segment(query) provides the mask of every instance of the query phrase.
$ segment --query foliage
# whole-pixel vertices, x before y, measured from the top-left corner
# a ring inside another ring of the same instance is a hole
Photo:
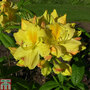
[[[43,32],[39,32],[40,34],[38,35],[42,35],[43,33],[44,38],[39,37],[38,39],[38,43],[39,41],[41,42],[40,45],[36,44],[39,48],[39,54],[41,61],[38,65],[41,69],[41,73],[46,76],[47,75],[48,75],[47,78],[48,78],[46,83],[42,85],[42,86],[31,80],[27,80],[16,75],[19,72],[25,70],[27,74],[28,70],[28,69],[23,67],[19,67],[15,65],[10,64],[11,62],[16,63],[19,61],[21,61],[22,60],[16,57],[23,51],[19,51],[14,57],[14,52],[19,46],[23,47],[26,51],[24,52],[23,53],[27,55],[29,53],[25,52],[29,49],[23,46],[19,39],[23,39],[22,38],[18,38],[19,42],[15,41],[14,36],[21,30],[19,29],[24,29],[28,31],[28,28],[36,30],[34,29],[38,29],[34,27],[38,24],[40,27],[40,29],[43,28],[42,30],[46,29],[45,28],[44,25],[47,25],[48,30],[50,29],[53,31],[55,30],[55,27],[58,27],[59,29],[58,25],[54,26],[55,25],[51,26],[47,24],[50,24],[58,19],[57,14],[54,10],[54,14],[50,14],[47,13],[39,17],[37,17],[39,19],[35,19],[36,17],[32,18],[35,14],[38,16],[42,14],[46,8],[49,12],[50,13],[55,7],[59,13],[63,14],[67,12],[66,8],[69,6],[68,13],[68,21],[78,20],[80,21],[84,20],[89,21],[89,14],[86,15],[85,13],[89,10],[90,0],[53,0],[55,1],[49,0],[24,0],[19,0],[19,2],[12,3],[7,0],[1,0],[4,1],[0,3],[1,8],[0,17],[0,41],[0,45],[2,45],[6,48],[10,50],[11,50],[12,55],[0,57],[0,79],[5,78],[10,78],[12,81],[12,90],[21,90],[19,89],[26,90],[70,90],[74,89],[79,90],[88,90],[87,86],[82,82],[84,75],[87,75],[87,79],[90,76],[88,72],[89,63],[87,63],[87,57],[90,53],[89,52],[90,46],[89,48],[89,43],[90,34],[86,32],[87,31],[82,28],[76,27],[74,27],[74,23],[69,25],[73,27],[71,28],[75,28],[74,38],[78,35],[78,37],[82,37],[81,41],[79,41],[83,43],[78,46],[82,48],[79,48],[81,52],[80,53],[76,53],[73,57],[66,55],[69,57],[64,57],[60,58],[61,61],[58,60],[58,56],[61,52],[58,54],[53,53],[52,60],[50,56],[48,57],[44,57],[48,52],[47,53],[43,53],[44,50],[48,51],[48,47],[47,45],[43,47],[47,47],[46,48],[42,48],[43,46],[42,42],[46,43],[45,42],[44,36],[46,38],[45,33]],[[65,26],[62,24],[66,24],[66,20],[64,15],[63,21],[60,16],[59,18],[60,20],[60,25]],[[32,56],[35,56],[35,58],[32,57],[33,60],[38,57],[36,52],[37,50],[33,51],[35,52],[30,52]],[[57,38],[54,40],[57,40],[58,36],[55,32],[52,32],[54,38]],[[84,8],[83,10],[81,5],[88,5],[87,7],[85,6],[85,11]],[[62,58],[66,60],[63,60],[65,63],[70,63],[70,66],[69,64],[65,64],[65,66],[62,61]],[[80,5],[80,6],[73,7],[69,4],[76,5]],[[16,65],[22,66],[22,64],[24,63],[20,62]],[[67,72],[63,74],[62,70],[65,69],[66,69]],[[21,34],[21,35],[19,35],[24,37],[25,32],[22,34],[23,33],[18,33]],[[11,13],[12,11],[13,19],[10,18]],[[55,72],[56,68],[59,68],[59,74],[56,70]],[[80,9],[80,11],[78,11],[75,9],[76,7]],[[32,34],[30,32],[30,36],[32,36],[30,40],[33,38]],[[44,60],[42,60],[46,58],[48,58],[47,62]],[[51,42],[49,36],[48,42],[48,43]],[[59,4],[61,8],[61,12],[58,8],[59,8]],[[28,65],[28,66],[31,70],[33,67],[32,67]],[[31,25],[30,22],[31,22],[36,25]],[[26,46],[28,45],[27,42],[28,41],[23,41],[26,42]],[[35,28],[33,28],[29,27],[30,25]],[[16,61],[14,60],[15,56],[17,60]],[[53,72],[57,73],[57,75],[56,76]],[[35,36],[34,37],[34,39],[32,40],[34,43]],[[71,69],[72,67],[72,73],[69,69]],[[71,35],[72,31],[68,34]],[[70,68],[68,69],[70,72],[67,71],[67,68]],[[45,23],[42,23],[42,20],[45,22]],[[43,5],[45,3],[48,5]],[[5,5],[6,7],[1,7]],[[60,5],[64,5],[64,8],[62,6]],[[67,48],[67,46],[63,46],[66,48]],[[68,62],[68,60],[70,60],[72,61]],[[60,65],[55,65],[58,63]],[[55,4],[56,4],[56,6],[52,5]],[[48,32],[49,34],[50,36],[50,32]],[[36,7],[37,9],[37,10],[35,9]],[[70,13],[71,15],[71,16],[69,15]],[[54,19],[52,17],[53,15]],[[34,49],[36,47],[35,45]],[[37,64],[36,61],[35,64]],[[86,46],[87,48],[84,47]],[[57,51],[59,50],[58,48]],[[83,16],[83,20],[82,18]]]
[[[39,3],[45,4],[43,3],[49,4],[47,3],[51,4],[49,3],[57,4],[61,4],[62,5],[66,4],[79,5],[77,4],[82,5],[86,5],[90,4],[90,1],[88,0],[46,0],[48,1],[44,0],[30,0],[32,4],[34,3],[38,4],[36,3],[40,4]]]

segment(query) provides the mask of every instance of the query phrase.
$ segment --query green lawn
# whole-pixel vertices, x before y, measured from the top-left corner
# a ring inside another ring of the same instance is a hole
[[[56,9],[59,15],[62,15],[66,13],[67,15],[67,21],[70,21],[68,22],[73,21],[90,21],[90,5],[82,5],[84,6],[80,5],[67,5],[63,4],[65,5],[55,4],[32,4],[26,7],[28,8],[34,12],[35,12],[37,16],[42,15],[46,9],[47,11],[48,9],[49,13],[53,11],[53,9]]]

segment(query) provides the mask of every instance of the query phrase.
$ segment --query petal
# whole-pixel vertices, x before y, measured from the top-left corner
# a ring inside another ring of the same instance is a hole
[[[80,44],[81,46],[81,42],[74,39],[70,39],[72,40],[65,41],[62,45],[66,48],[67,52],[77,52],[79,49]]]
[[[57,23],[49,25],[48,24],[48,28],[52,31],[52,36],[57,40],[60,36],[61,27],[59,27],[61,26]]]
[[[49,15],[47,10],[46,10],[43,15],[46,21],[49,22]]]
[[[22,67],[24,66],[24,61],[23,60],[19,60],[17,64],[15,65]]]
[[[68,24],[62,25],[61,28],[60,37],[60,41],[70,40],[74,35],[75,31],[75,29],[73,27],[72,29],[69,22]]]
[[[42,67],[41,70],[42,75],[46,76],[50,74],[51,72],[51,68],[47,60]]]
[[[23,57],[24,57],[29,53],[31,53],[31,50],[26,50],[21,47],[20,47],[18,48],[17,48],[14,54],[14,58],[17,60],[19,60]]]
[[[61,72],[62,75],[67,76],[71,76],[72,72],[72,68],[71,67],[69,64],[66,64],[66,66],[65,71]]]
[[[26,38],[25,37],[25,31],[19,30],[18,32],[14,33],[14,37],[16,41],[16,43],[20,45],[24,42],[25,42]]]
[[[72,57],[73,56],[69,53],[66,54],[62,56],[60,57],[62,57],[64,61],[71,61]]]
[[[70,76],[72,72],[72,70],[69,64],[67,64],[62,62],[58,64],[54,63],[54,65],[53,69],[54,73],[59,74],[60,73],[65,76]]]
[[[8,49],[9,49],[12,55],[14,55],[15,51],[16,53],[17,48],[13,47],[9,47]]]
[[[58,17],[57,10],[56,12],[55,8],[51,14],[54,18],[54,19]]]
[[[40,43],[39,43],[37,47],[38,49],[39,54],[44,57],[44,56],[48,56],[50,53],[50,46],[48,44]]]
[[[58,18],[57,22],[62,24],[66,24],[66,16],[68,15],[64,14],[66,15],[59,17],[61,18]]]
[[[66,50],[63,46],[58,45],[57,47],[55,44],[54,49],[55,50],[51,50],[51,54],[55,55],[55,57],[56,55],[58,59],[60,56],[61,58],[62,54],[63,56]]]
[[[21,29],[24,30],[28,30],[30,28],[31,24],[29,21],[22,19],[21,22]]]
[[[26,65],[29,69],[33,69],[39,64],[40,60],[39,53],[38,54],[37,50],[33,50],[25,56],[24,59],[25,67]]]

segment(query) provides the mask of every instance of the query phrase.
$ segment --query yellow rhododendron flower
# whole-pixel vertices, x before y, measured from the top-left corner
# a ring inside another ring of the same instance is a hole
[[[0,23],[3,27],[4,25],[5,24],[10,21],[15,21],[16,19],[16,18],[15,14],[17,10],[17,6],[15,5],[13,6],[12,2],[11,2],[8,0],[4,0],[0,1],[0,15],[1,13],[0,18]]]
[[[55,8],[51,14],[55,20],[58,16],[57,11],[56,12]]]
[[[14,37],[16,41],[16,44],[18,44],[18,46],[17,48],[11,47],[9,49],[16,60],[17,61],[17,65],[22,67],[23,66],[30,68],[28,69],[33,69],[37,66],[41,69],[41,73],[45,76],[50,74],[52,70],[53,69],[54,73],[58,74],[60,73],[65,76],[70,76],[72,73],[72,69],[71,67],[67,62],[71,61],[72,57],[78,53],[86,48],[81,42],[81,36],[80,38],[81,33],[80,31],[76,31],[75,28],[75,23],[66,23],[66,13],[63,17],[62,15],[60,18],[55,9],[54,9],[52,13],[50,14],[49,15],[47,9],[42,16],[38,17],[35,16],[29,20],[26,20],[22,19],[21,22],[21,29],[18,30],[18,32],[14,33]],[[59,60],[61,57],[61,61]],[[3,18],[2,15],[1,17]],[[3,20],[2,18],[1,21]],[[64,62],[61,62],[62,61]],[[53,65],[53,68],[52,67]]]
[[[38,65],[39,68],[40,66],[42,75],[46,76],[50,74],[51,72],[51,68],[48,61],[44,60],[41,60],[41,61]]]
[[[60,62],[61,63],[57,64],[54,62],[54,66],[53,69],[54,73],[59,74],[60,73],[65,76],[70,76],[72,74],[72,70],[69,64],[64,63]]]
[[[45,56],[49,55],[50,51],[50,48],[48,44],[43,43],[43,41],[46,36],[45,31],[38,26],[34,25],[35,24],[28,22],[30,21],[22,20],[22,24],[21,28],[18,32],[14,33],[14,36],[16,40],[16,43],[20,45],[20,47],[18,47],[13,55],[16,60],[21,60],[23,57],[24,64],[25,66],[30,68],[31,69],[35,68],[39,62],[40,60],[40,55],[44,57]],[[20,65],[20,62],[19,63]]]

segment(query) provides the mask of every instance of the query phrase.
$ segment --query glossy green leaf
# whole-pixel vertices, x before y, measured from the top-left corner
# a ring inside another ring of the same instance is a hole
[[[22,27],[20,26],[12,25],[14,26],[9,26],[5,29],[20,29]]]
[[[84,29],[82,28],[78,28],[78,30],[80,30],[85,33],[85,35],[89,38],[90,38],[90,34]]]
[[[0,58],[0,62],[2,62],[7,58],[4,56]]]
[[[60,90],[60,87],[58,87],[54,90]]]
[[[85,85],[82,83],[80,83],[77,85],[79,88],[79,89],[83,90],[87,90],[85,88]]]
[[[6,34],[2,33],[0,33],[0,39],[3,44],[6,48],[10,47],[14,47],[15,46],[15,42],[14,39]]]
[[[20,9],[24,2],[24,0],[19,0],[21,1],[17,2],[17,5],[19,9]]]
[[[63,85],[64,80],[64,76],[62,74],[58,74],[59,83],[60,81]]]
[[[76,85],[82,80],[84,73],[84,66],[78,66],[74,64],[72,66],[72,73],[71,80],[74,85]]]
[[[70,90],[70,88],[65,86],[62,86],[63,90]]]
[[[59,86],[58,85],[55,81],[49,81],[47,82],[43,85],[41,86],[39,90],[50,90]]]

